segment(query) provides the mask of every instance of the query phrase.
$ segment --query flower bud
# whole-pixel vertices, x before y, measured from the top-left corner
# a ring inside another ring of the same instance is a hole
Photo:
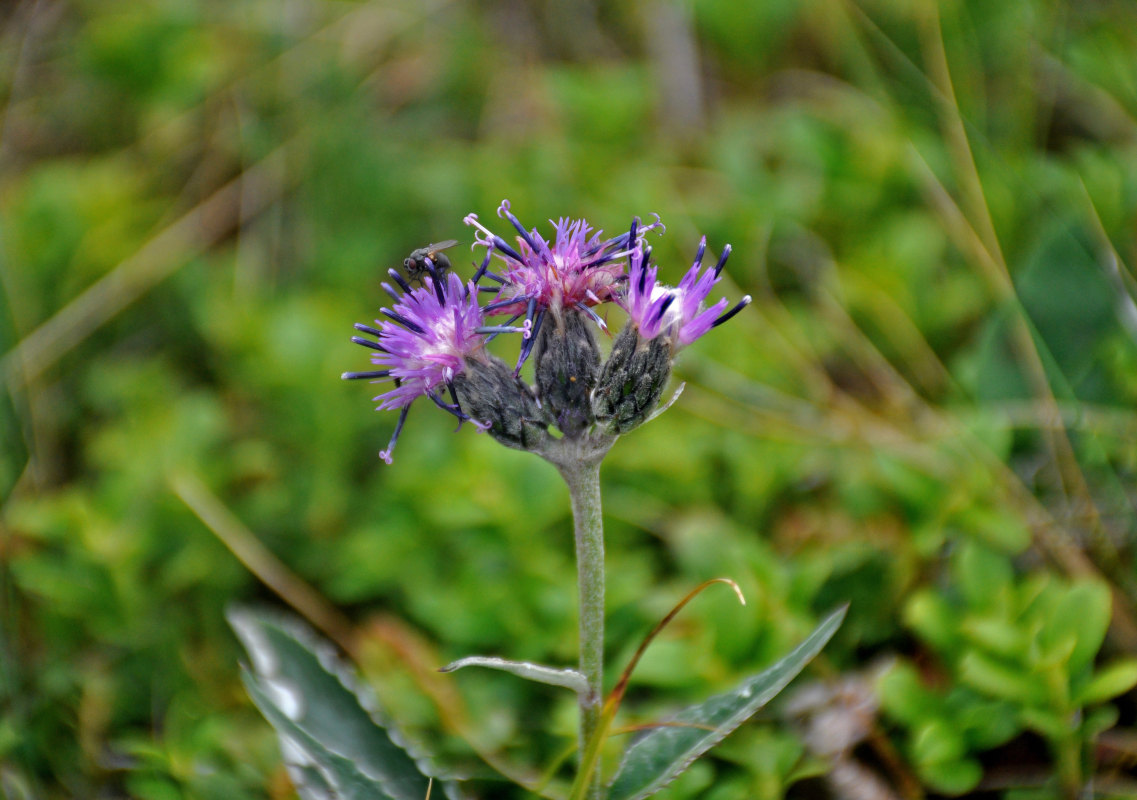
[[[649,340],[642,338],[636,325],[630,321],[617,337],[592,396],[592,409],[598,423],[606,425],[610,433],[623,434],[642,424],[655,409],[670,376],[672,352],[665,336],[657,336]]]
[[[454,377],[453,386],[463,411],[497,441],[509,447],[522,450],[534,449],[548,438],[547,423],[541,408],[529,387],[501,360],[489,355],[485,361],[471,358],[466,360],[465,370]]]
[[[564,313],[558,324],[547,323],[540,328],[535,346],[535,373],[537,394],[550,419],[568,438],[577,437],[591,427],[594,420],[590,398],[600,368],[601,354],[591,327],[580,313]]]

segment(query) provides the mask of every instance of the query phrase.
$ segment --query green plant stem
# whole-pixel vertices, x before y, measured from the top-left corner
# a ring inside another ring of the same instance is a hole
[[[587,682],[587,690],[578,694],[580,713],[580,750],[582,757],[599,723],[603,693],[604,602],[604,556],[603,527],[599,475],[600,459],[582,459],[574,463],[562,464],[559,469],[569,488],[573,513],[578,575],[580,616],[579,621],[580,652],[579,667]],[[594,775],[587,797],[600,798],[599,775]]]

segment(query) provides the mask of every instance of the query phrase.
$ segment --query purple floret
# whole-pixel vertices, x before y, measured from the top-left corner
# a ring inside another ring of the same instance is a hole
[[[736,314],[752,300],[747,295],[732,309],[723,313],[729,303],[724,297],[707,308],[704,303],[712,288],[720,279],[721,272],[730,253],[730,245],[725,247],[717,264],[700,272],[706,241],[704,237],[701,241],[694,263],[676,288],[657,282],[657,268],[648,264],[650,251],[638,248],[631,254],[629,276],[625,293],[618,300],[638,329],[642,338],[650,340],[662,335],[667,336],[673,352],[689,345],[714,327],[721,324]]]
[[[534,313],[549,310],[558,315],[566,307],[585,311],[591,307],[614,299],[625,268],[624,260],[640,242],[646,231],[664,227],[657,221],[608,240],[601,240],[601,231],[594,232],[586,221],[562,218],[553,223],[555,236],[551,244],[534,230],[527,230],[511,212],[508,199],[502,201],[497,215],[508,220],[517,231],[516,248],[481,224],[473,213],[463,220],[478,229],[475,245],[485,247],[502,261],[500,275],[487,274],[501,285],[494,300],[486,306],[487,313],[514,316],[524,314],[530,323]]]
[[[379,403],[378,411],[406,406],[418,397],[434,393],[437,388],[447,383],[464,368],[464,357],[482,348],[485,337],[475,332],[484,319],[473,287],[464,287],[458,275],[451,273],[446,278],[445,302],[439,302],[430,276],[424,278],[425,286],[406,295],[392,308],[396,315],[415,327],[403,326],[390,321],[379,321],[381,333],[379,344],[386,350],[372,355],[372,363],[389,370],[390,378],[400,381],[397,387],[373,399]]]
[[[438,287],[430,276],[423,277],[424,286],[401,295],[391,290],[397,301],[391,309],[380,309],[386,320],[376,320],[377,328],[361,325],[355,328],[376,336],[377,343],[357,336],[352,340],[373,350],[372,363],[380,369],[371,372],[345,373],[342,377],[346,379],[393,380],[395,388],[373,398],[378,405],[376,410],[403,409],[388,449],[379,454],[389,464],[395,443],[405,421],[407,408],[413,401],[424,396],[462,419],[466,418],[458,407],[444,402],[439,393],[441,388],[449,387],[455,376],[464,370],[466,357],[484,358],[484,336],[477,332],[483,321],[483,313],[477,302],[477,289],[473,282],[464,285],[457,275],[449,273]]]

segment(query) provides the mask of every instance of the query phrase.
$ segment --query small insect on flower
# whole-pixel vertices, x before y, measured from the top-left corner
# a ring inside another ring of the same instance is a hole
[[[422,287],[412,289],[394,269],[391,274],[402,289],[401,293],[387,283],[381,284],[395,301],[392,308],[379,310],[386,319],[376,321],[377,327],[356,323],[355,329],[376,338],[352,337],[352,341],[373,351],[371,359],[377,370],[345,373],[340,377],[347,380],[394,381],[394,388],[374,398],[378,410],[401,409],[389,447],[379,454],[388,464],[412,402],[423,396],[464,422],[471,419],[461,409],[453,388],[453,379],[466,368],[466,358],[482,361],[487,359],[484,347],[485,337],[476,330],[483,324],[482,311],[477,302],[477,290],[473,282],[465,284],[453,272],[437,279],[424,274]],[[445,401],[440,394],[442,388],[447,388],[452,402]]]
[[[403,263],[404,269],[408,280],[422,283],[424,276],[429,275],[437,282],[451,267],[448,257],[441,252],[458,244],[457,240],[451,239],[444,241],[430,244],[412,251]]]

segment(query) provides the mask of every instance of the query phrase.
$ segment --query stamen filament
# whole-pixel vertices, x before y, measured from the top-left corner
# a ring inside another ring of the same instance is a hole
[[[608,327],[605,321],[592,309],[582,302],[578,302],[575,307],[587,315],[606,333],[608,333]]]
[[[367,380],[385,378],[390,376],[391,370],[379,370],[377,371],[355,372],[343,372],[340,379],[347,380]]]
[[[511,211],[508,201],[505,199],[499,207],[497,212],[500,217],[504,215],[516,229],[529,247],[535,251],[539,250],[538,245],[534,242],[530,233],[524,227]]]
[[[515,371],[515,376],[519,375],[522,367],[530,354],[536,341],[537,335],[541,327],[546,312],[542,309],[537,315],[533,323],[531,336],[523,342]]]
[[[385,308],[381,308],[380,313],[394,321],[402,325],[412,331],[421,335],[425,335],[426,331],[421,326],[390,310]]]
[[[405,423],[409,410],[410,404],[402,408],[393,433],[386,450],[380,451],[379,456],[386,464],[390,465],[393,460],[392,456],[394,448]]]
[[[724,323],[737,314],[752,301],[751,295],[746,295],[731,309],[720,316],[712,323],[711,328],[716,327]]]
[[[356,336],[351,337],[352,342],[371,349],[386,353],[388,351],[383,346],[376,342]]]
[[[732,251],[732,247],[730,244],[726,244],[723,249],[714,269],[714,273],[717,278],[721,273]]]
[[[488,249],[481,264],[472,279],[476,285],[485,274],[486,276],[491,259],[491,253]]]
[[[388,273],[391,277],[403,290],[405,293],[409,293],[413,290],[409,284],[398,271],[393,268],[388,270]]]
[[[705,254],[706,246],[706,238],[704,235],[700,241],[694,261],[694,266],[701,266],[702,260]]]
[[[445,305],[446,301],[443,283],[437,270],[432,260],[427,256],[424,261],[431,276],[432,280],[430,281],[440,305]]]

